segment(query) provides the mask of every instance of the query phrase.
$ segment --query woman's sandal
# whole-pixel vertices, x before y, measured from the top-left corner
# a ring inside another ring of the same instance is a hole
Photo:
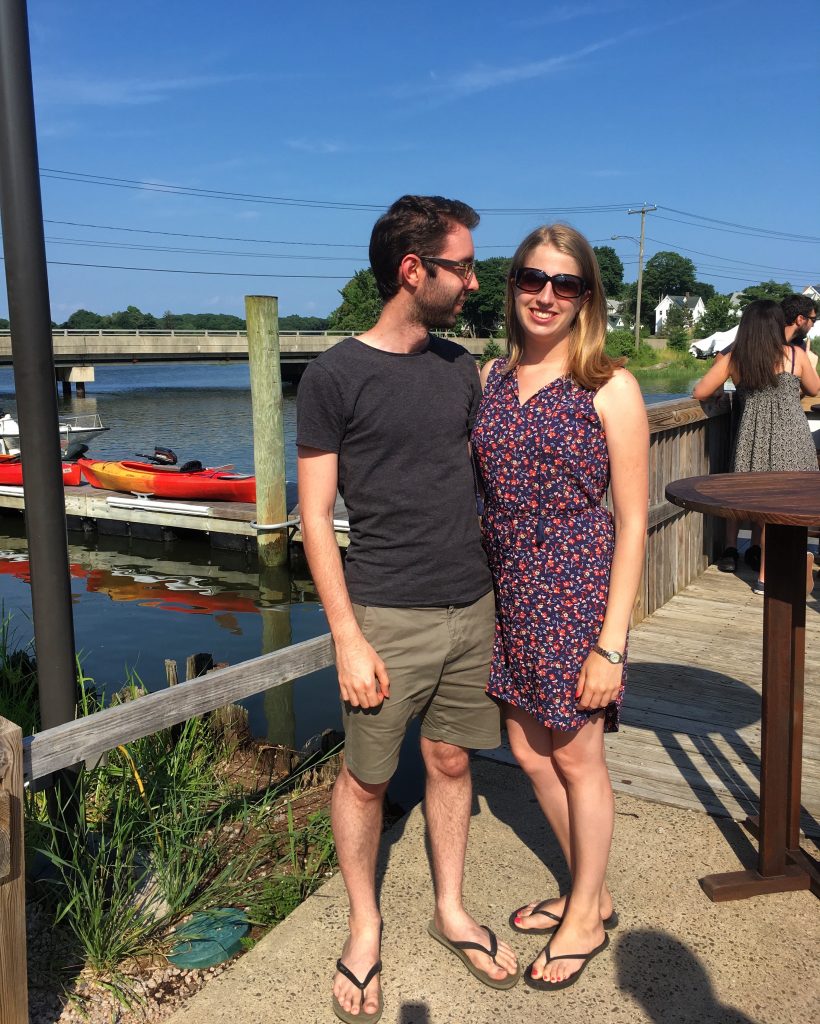
[[[609,946],[609,936],[605,934],[603,942],[588,953],[580,954],[563,954],[554,956],[550,956],[550,943],[541,951],[546,954],[547,964],[551,961],[562,959],[574,959],[583,961],[580,968],[567,978],[561,981],[555,982],[546,981],[542,978],[533,978],[531,973],[534,962],[530,964],[524,974],[524,983],[532,988],[543,991],[554,991],[570,987],[578,980],[590,960]]]
[[[333,1010],[337,1017],[346,1024],[376,1024],[381,1018],[383,1011],[383,998],[380,986],[379,991],[379,1004],[377,1010],[372,1013],[365,1013],[362,1008],[358,1014],[353,1014],[343,1008],[334,993],[333,998]],[[339,958],[336,963],[336,969],[362,992],[362,1007],[363,1007],[365,990],[375,975],[380,973],[382,969],[382,963],[379,959],[368,972],[363,981],[359,980]]]
[[[521,912],[527,909],[528,905],[523,906],[512,912],[509,919],[509,925],[515,931],[522,934],[529,934],[542,935],[554,933],[563,921],[563,915],[557,915],[545,909],[546,905],[550,903],[553,899],[547,899],[535,904],[528,917],[537,914],[552,919],[555,923],[549,926],[541,928],[523,928],[516,923],[516,919],[520,916]],[[619,916],[614,909],[609,916],[602,920],[603,926],[606,931],[611,931],[619,925]]]

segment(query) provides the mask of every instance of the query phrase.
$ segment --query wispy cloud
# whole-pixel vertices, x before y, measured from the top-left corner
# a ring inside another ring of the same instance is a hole
[[[513,20],[512,24],[522,28],[530,29],[545,25],[555,25],[583,18],[592,18],[601,17],[621,11],[630,6],[623,0],[613,0],[613,2],[606,2],[579,4],[568,4],[552,8],[543,14],[530,17]]]
[[[346,151],[348,147],[340,143],[335,142],[328,140],[299,138],[286,140],[286,145],[292,150],[318,155],[330,155],[340,153]]]
[[[99,106],[103,107],[136,106],[165,102],[172,94],[203,90],[239,81],[246,81],[254,76],[244,75],[194,75],[164,78],[147,76],[142,77],[102,78],[79,76],[45,76],[37,83],[36,96],[38,102],[64,106]]]

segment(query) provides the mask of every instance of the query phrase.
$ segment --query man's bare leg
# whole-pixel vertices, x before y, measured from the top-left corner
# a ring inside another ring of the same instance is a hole
[[[362,980],[380,957],[381,918],[375,895],[375,871],[383,817],[383,799],[388,784],[369,785],[360,781],[343,765],[334,787],[331,805],[331,820],[338,858],[350,905],[349,927],[350,933],[341,955],[342,961],[355,976]],[[333,992],[343,1009],[352,1014],[376,1012],[381,976],[376,976],[367,987],[363,1001],[361,992],[338,971],[334,979]]]
[[[421,748],[427,772],[425,804],[425,813],[432,856],[436,906],[435,923],[440,932],[452,941],[475,941],[486,947],[488,935],[464,909],[462,885],[472,798],[472,787],[468,754],[465,748],[439,741],[432,741],[422,737]],[[488,955],[472,950],[465,951],[471,961],[495,980],[501,980],[517,971],[517,960],[511,948],[499,940],[495,964]]]

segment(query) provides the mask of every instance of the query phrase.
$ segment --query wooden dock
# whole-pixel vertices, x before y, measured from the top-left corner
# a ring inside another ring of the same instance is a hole
[[[614,789],[637,797],[741,820],[758,810],[760,763],[763,599],[751,592],[751,572],[737,576],[719,573],[713,565],[671,600],[635,626],[630,635],[628,684],[620,732],[607,736],[607,757]],[[807,836],[820,837],[820,584],[807,602],[802,827]],[[514,760],[508,748],[487,755],[506,761]]]

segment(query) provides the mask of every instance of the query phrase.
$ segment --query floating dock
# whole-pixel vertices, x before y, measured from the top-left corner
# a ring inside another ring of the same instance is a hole
[[[292,541],[300,544],[298,505],[289,515],[285,524],[257,524],[255,503],[189,500],[177,501],[94,488],[88,485],[64,487],[66,513],[68,530],[92,534],[126,536],[155,541],[169,541],[198,534],[213,547],[255,553],[257,533],[273,528],[287,530]],[[0,513],[22,513],[26,510],[23,487],[0,486]],[[338,544],[345,548],[348,538],[347,513],[341,498],[337,498],[334,519]]]

